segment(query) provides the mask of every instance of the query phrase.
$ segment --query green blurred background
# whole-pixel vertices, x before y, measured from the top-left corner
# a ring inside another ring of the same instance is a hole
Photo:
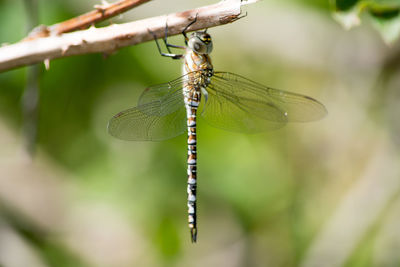
[[[368,22],[347,32],[332,17],[329,4],[325,1],[311,0],[286,1],[269,0],[244,7],[249,15],[235,23],[209,29],[214,41],[213,60],[215,70],[234,72],[269,86],[311,96],[323,102],[329,113],[323,120],[305,124],[291,124],[280,130],[256,135],[242,135],[215,129],[200,120],[198,130],[198,192],[199,236],[197,245],[191,244],[187,226],[186,187],[186,135],[163,142],[127,142],[116,140],[107,134],[106,123],[115,113],[135,105],[139,96],[146,86],[172,80],[180,75],[181,62],[159,57],[154,41],[126,48],[106,57],[99,54],[71,57],[51,61],[48,72],[41,65],[39,72],[39,99],[36,149],[33,157],[26,151],[27,143],[23,129],[22,100],[27,81],[27,67],[0,73],[0,266],[83,266],[123,267],[128,266],[364,266],[400,266],[400,170],[399,151],[400,49],[398,41],[388,46]],[[23,0],[0,0],[0,43],[14,43],[26,36],[29,10]],[[98,1],[61,1],[39,0],[39,24],[51,25],[91,10]],[[111,20],[118,23],[189,9],[216,2],[172,0],[150,2]],[[182,37],[171,37],[171,43],[182,43]]]

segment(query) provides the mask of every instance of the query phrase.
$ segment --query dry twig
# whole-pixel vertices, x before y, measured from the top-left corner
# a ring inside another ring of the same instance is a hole
[[[213,27],[232,22],[238,19],[241,13],[241,5],[252,3],[258,0],[241,1],[239,0],[227,0],[219,3],[169,15],[150,18],[133,22],[121,24],[114,24],[107,27],[99,28],[91,27],[86,30],[63,34],[58,36],[51,36],[18,43],[6,46],[0,48],[0,72],[22,66],[50,60],[57,58],[98,52],[107,53],[111,53],[122,47],[133,45],[154,39],[148,31],[150,29],[159,37],[163,36],[166,23],[168,22],[169,31],[169,35],[173,35],[180,34],[184,27],[197,16],[197,22],[189,28],[190,31]]]
[[[92,11],[79,16],[57,24],[49,26],[42,25],[34,29],[23,41],[31,40],[42,37],[54,36],[73,31],[78,30],[82,30],[88,28],[96,23],[100,22],[117,15],[142,4],[151,1],[149,0],[122,0],[112,4],[95,5],[96,10]]]

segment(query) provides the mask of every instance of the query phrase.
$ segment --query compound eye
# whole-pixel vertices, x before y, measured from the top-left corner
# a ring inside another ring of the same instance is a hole
[[[194,49],[196,52],[200,51],[201,45],[198,43],[194,43]]]
[[[205,53],[205,45],[199,40],[193,43],[193,50],[198,53]]]
[[[199,36],[195,36],[191,38],[190,39],[188,43],[188,47],[193,50],[193,51],[197,53],[202,54],[208,53],[208,46],[210,45],[206,45]]]

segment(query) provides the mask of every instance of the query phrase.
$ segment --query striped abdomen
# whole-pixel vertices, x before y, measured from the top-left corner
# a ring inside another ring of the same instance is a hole
[[[196,126],[196,117],[197,109],[199,105],[201,96],[200,92],[194,89],[187,92],[187,96],[188,95],[186,103],[187,118],[188,136],[188,154],[187,163],[188,185],[187,189],[188,197],[188,219],[189,227],[191,231],[192,242],[196,242],[197,232],[196,207],[196,200],[197,178],[197,149]]]
[[[184,85],[184,98],[186,107],[188,134],[188,158],[187,163],[188,185],[187,189],[188,197],[188,222],[191,233],[192,242],[196,242],[197,234],[197,224],[196,201],[197,177],[197,147],[196,124],[196,116],[198,107],[200,104],[202,88],[206,88],[209,82],[209,78],[212,73],[212,66],[208,55],[201,55],[189,50],[185,56],[183,74],[188,74],[188,78]]]

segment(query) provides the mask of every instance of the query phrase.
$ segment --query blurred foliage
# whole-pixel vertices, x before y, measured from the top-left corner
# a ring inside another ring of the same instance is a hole
[[[330,13],[333,8],[337,20],[349,27],[366,16],[394,46],[398,33],[399,8],[396,1],[334,1],[331,6],[326,0],[270,1],[248,5],[248,16],[232,24],[209,29],[214,41],[213,62],[216,70],[235,72],[267,85],[316,97],[328,107],[329,115],[324,120],[307,124],[290,125],[278,131],[257,135],[242,135],[214,129],[202,121],[198,121],[199,149],[199,243],[191,247],[186,221],[186,137],[182,136],[163,142],[122,142],[107,135],[106,122],[117,112],[133,106],[146,86],[172,80],[180,75],[181,62],[160,57],[153,42],[125,48],[112,55],[93,54],[53,60],[47,72],[40,64],[40,102],[36,159],[56,184],[40,180],[42,173],[34,177],[31,169],[16,168],[6,162],[18,153],[9,153],[5,144],[1,156],[0,174],[7,177],[1,183],[18,181],[8,170],[21,169],[21,176],[32,178],[14,187],[11,195],[17,199],[27,197],[35,214],[47,222],[53,213],[59,214],[50,226],[40,226],[28,216],[21,216],[17,206],[1,206],[0,222],[5,221],[39,256],[45,266],[230,266],[319,266],[304,264],[309,259],[324,253],[313,253],[335,213],[358,180],[362,179],[378,146],[396,138],[398,109],[397,80],[400,58],[397,50],[390,50],[365,26],[346,33],[332,20]],[[19,136],[22,123],[21,101],[27,77],[27,67],[0,74],[0,117],[14,136]],[[371,226],[361,218],[366,209],[354,215],[364,231],[347,251],[342,266],[380,266],[376,261],[376,243],[387,218],[379,213]],[[26,15],[22,0],[0,0],[0,24],[13,26],[0,28],[0,42],[15,43],[26,35]],[[50,25],[86,12],[96,1],[58,1],[43,0],[38,2],[40,23]],[[168,1],[153,1],[128,13],[134,19],[142,15],[146,5],[149,16],[157,16],[167,12],[164,8],[172,6]],[[382,182],[368,198],[372,205],[377,194],[385,188],[385,174],[378,173]],[[44,201],[40,198],[50,184],[53,201]],[[57,213],[49,207],[61,200],[65,201]],[[173,1],[176,12],[189,1]],[[34,194],[29,191],[37,183],[44,192]],[[182,37],[171,37],[171,43],[182,44]],[[341,237],[348,228],[342,227],[334,235]],[[192,7],[204,5],[202,1],[193,1]],[[0,190],[0,204],[10,201],[1,198],[4,192]],[[336,249],[336,239],[329,244]],[[0,235],[0,247],[3,241],[4,235]],[[62,175],[52,169],[62,170]]]
[[[362,12],[368,14],[368,18],[380,33],[387,44],[392,44],[400,37],[400,2],[397,0],[332,0],[332,7],[334,11],[334,18],[347,29],[349,29],[360,24]]]
[[[17,211],[15,208],[6,206],[2,200],[0,203],[0,217],[4,223],[4,221],[26,240],[29,244],[33,246],[45,263],[49,266],[58,266],[62,267],[73,266],[81,266],[83,267],[88,266],[83,260],[78,257],[64,245],[53,237],[51,237],[51,234],[37,225],[27,217]]]

